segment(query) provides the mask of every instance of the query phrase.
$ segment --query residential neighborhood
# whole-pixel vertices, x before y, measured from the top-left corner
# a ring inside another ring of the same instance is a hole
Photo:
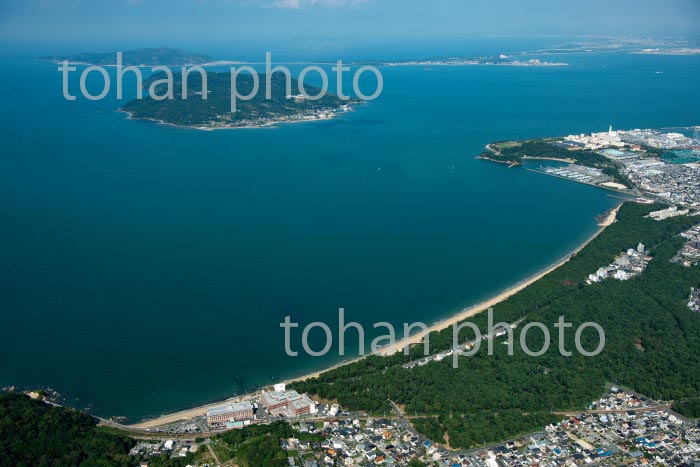
[[[311,417],[307,414],[289,420],[299,436],[279,440],[280,446],[287,454],[287,462],[290,467],[327,467],[342,466],[365,467],[423,465],[431,467],[528,467],[551,466],[555,467],[596,466],[700,466],[700,425],[672,411],[670,403],[654,400],[626,389],[610,386],[604,396],[580,412],[555,412],[562,417],[559,423],[547,426],[543,430],[499,443],[463,451],[450,450],[447,445],[430,441],[413,429],[409,417],[405,416],[398,405],[390,403],[394,410],[382,417],[373,417],[366,414],[343,411],[336,405],[318,404],[318,416]],[[211,442],[199,437],[195,440],[169,440],[162,442],[141,442],[133,448],[130,454],[142,460],[142,465],[148,465],[148,459],[156,456],[181,457],[206,447]],[[317,435],[318,441],[303,440],[305,434]]]
[[[614,131],[611,126],[609,131],[589,134],[569,135],[560,143],[571,149],[590,149],[615,162],[621,169],[621,173],[640,194],[653,200],[695,210],[700,208],[700,140],[695,134],[691,138],[680,133],[649,129],[622,131]],[[592,183],[616,189],[621,189],[613,185],[606,185],[601,172],[595,177],[574,175],[570,166],[562,173],[552,173],[557,175],[586,183]],[[586,168],[577,168],[578,173]]]
[[[695,424],[672,412],[667,405],[618,388],[612,387],[607,395],[589,406],[588,411],[570,416],[556,425],[550,425],[540,432],[509,441],[503,444],[458,457],[462,466],[495,467],[538,466],[546,465],[561,466],[595,465],[600,466],[696,465],[700,458],[700,430]]]
[[[687,240],[682,248],[672,260],[672,262],[680,264],[686,267],[697,266],[700,264],[700,225],[697,225],[680,235]]]
[[[700,313],[700,288],[691,288],[691,291],[688,304],[688,307],[693,311]]]
[[[652,259],[644,244],[640,242],[636,248],[630,248],[625,252],[616,257],[614,262],[607,266],[602,267],[595,272],[589,275],[587,281],[589,285],[596,282],[600,282],[609,278],[625,281],[642,274]]]

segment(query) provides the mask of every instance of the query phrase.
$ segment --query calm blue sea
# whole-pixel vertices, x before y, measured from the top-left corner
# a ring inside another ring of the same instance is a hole
[[[62,392],[70,403],[106,416],[121,415],[136,420],[209,402],[338,362],[340,357],[285,357],[280,323],[287,314],[303,324],[318,319],[336,323],[338,307],[369,328],[374,321],[398,323],[422,320],[430,324],[499,291],[558,260],[596,230],[595,216],[615,204],[606,191],[474,159],[491,140],[549,136],[623,128],[686,126],[700,123],[700,58],[597,54],[550,57],[572,63],[564,68],[447,67],[383,68],[385,87],[382,97],[336,120],[259,129],[205,132],[127,120],[114,97],[100,102],[64,101],[55,65],[28,57],[0,56],[0,301],[0,386],[50,387]]]

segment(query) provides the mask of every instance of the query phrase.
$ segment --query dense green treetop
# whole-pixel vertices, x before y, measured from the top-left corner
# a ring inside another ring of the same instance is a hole
[[[203,98],[202,75],[194,72],[187,75],[186,94],[182,92],[182,73],[173,73],[172,99],[158,100],[149,95],[144,95],[142,99],[134,99],[123,106],[122,110],[130,113],[133,118],[154,120],[181,126],[208,127],[227,127],[260,125],[278,121],[291,120],[297,117],[312,116],[325,112],[336,110],[343,105],[357,101],[344,101],[329,92],[317,100],[301,98],[299,90],[299,83],[295,78],[290,79],[291,88],[288,93],[286,75],[281,72],[273,73],[270,79],[270,99],[267,98],[267,78],[265,74],[258,75],[258,91],[251,100],[236,99],[235,112],[232,112],[232,86],[239,96],[247,96],[253,92],[255,83],[252,75],[245,73],[238,74],[232,84],[232,73],[224,72],[208,72],[206,82],[207,88],[206,99]],[[147,91],[155,83],[153,90],[155,96],[166,96],[168,91],[167,84],[161,81],[167,78],[164,72],[159,72],[146,79],[143,84]],[[315,96],[322,92],[320,88],[305,83],[304,89],[309,96]]]
[[[497,142],[490,145],[491,149],[482,153],[480,157],[493,161],[514,164],[522,164],[525,157],[534,158],[550,158],[574,161],[576,164],[600,169],[604,173],[631,189],[632,185],[620,171],[618,165],[613,161],[591,150],[566,148],[556,144],[556,140],[532,140],[509,142]]]
[[[103,432],[97,428],[97,422],[94,417],[75,410],[61,407],[54,407],[20,394],[0,394],[0,465],[20,467],[70,467],[129,466],[138,465],[135,459],[128,455],[130,448],[136,443],[128,437]]]

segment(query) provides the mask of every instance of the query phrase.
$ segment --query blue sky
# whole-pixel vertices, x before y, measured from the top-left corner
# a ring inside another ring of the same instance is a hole
[[[268,50],[291,54],[302,49],[316,55],[386,49],[390,50],[430,49],[430,44],[460,43],[496,36],[507,42],[507,37],[528,36],[567,36],[583,34],[649,35],[662,36],[700,35],[700,0],[334,0],[0,0],[0,47],[5,50],[40,50],[49,53],[110,50],[147,46],[171,46],[221,55],[230,55],[233,51],[245,55]]]

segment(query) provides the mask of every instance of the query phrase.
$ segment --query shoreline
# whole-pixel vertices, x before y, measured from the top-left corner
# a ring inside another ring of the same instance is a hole
[[[607,213],[607,218],[599,224],[599,229],[582,244],[573,251],[548,267],[506,289],[500,293],[478,304],[470,306],[451,316],[432,325],[427,331],[403,339],[394,344],[381,349],[378,355],[387,356],[392,355],[403,350],[406,345],[413,345],[421,343],[425,335],[442,330],[461,322],[482,312],[509,298],[565,264],[574,256],[582,250],[592,241],[596,238],[610,225],[615,222],[619,210],[623,203],[619,204]]]
[[[619,210],[624,203],[620,203],[607,212],[607,218],[598,224],[599,228],[576,249],[551,265],[529,277],[509,287],[495,296],[474,305],[465,308],[453,315],[437,322],[428,328],[427,332],[422,332],[404,338],[390,345],[380,348],[377,354],[381,356],[389,356],[402,351],[405,347],[421,343],[426,334],[443,330],[478,314],[506,300],[560,267],[591,243],[596,238],[609,226],[615,223]],[[206,414],[209,408],[225,404],[253,398],[271,385],[260,388],[252,393],[243,394],[224,400],[142,421],[128,426],[137,429],[148,429],[189,419]],[[332,366],[283,381],[286,384],[318,377],[323,373],[358,361],[368,356],[365,355],[332,365]]]

